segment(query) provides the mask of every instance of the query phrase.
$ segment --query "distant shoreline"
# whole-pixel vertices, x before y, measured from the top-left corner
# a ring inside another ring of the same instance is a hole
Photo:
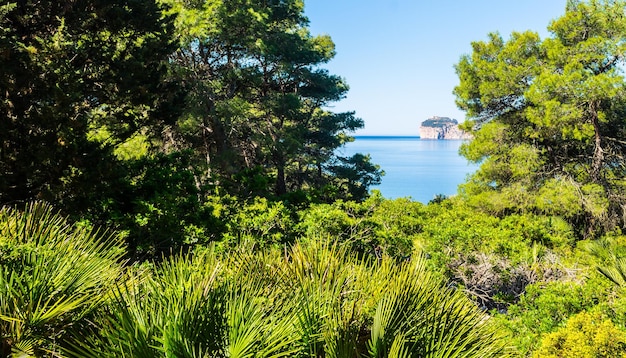
[[[469,139],[435,139],[427,138],[423,139],[419,136],[413,136],[391,135],[357,135],[352,137],[356,139],[382,140],[386,139],[401,140],[416,140],[418,139],[428,141],[466,141]]]
[[[394,135],[354,135],[356,136],[352,136],[356,139],[420,139],[420,137],[418,136],[414,136]]]

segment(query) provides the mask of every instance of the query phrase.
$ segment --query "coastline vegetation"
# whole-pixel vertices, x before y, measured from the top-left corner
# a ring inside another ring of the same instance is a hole
[[[459,189],[458,195],[424,204],[406,198],[391,200],[370,189],[384,174],[366,155],[340,156],[336,152],[364,122],[352,113],[333,113],[327,105],[346,96],[346,81],[322,68],[335,54],[330,36],[309,34],[302,0],[268,1],[247,0],[35,1],[0,4],[0,278],[0,357],[617,357],[626,355],[626,158],[626,83],[623,76],[626,48],[626,2],[618,0],[568,1],[564,15],[549,24],[550,37],[541,40],[536,33],[491,34],[488,41],[473,43],[473,52],[462,57],[456,67],[460,82],[454,90],[458,106],[468,113],[463,128],[473,136],[460,153],[481,166]]]

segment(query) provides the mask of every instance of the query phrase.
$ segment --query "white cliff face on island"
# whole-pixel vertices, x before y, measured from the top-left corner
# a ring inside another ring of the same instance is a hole
[[[472,135],[460,129],[459,128],[458,123],[455,119],[451,119],[447,117],[442,117],[434,116],[423,122],[422,123],[419,129],[420,139],[427,139],[450,140],[458,140],[471,139]]]

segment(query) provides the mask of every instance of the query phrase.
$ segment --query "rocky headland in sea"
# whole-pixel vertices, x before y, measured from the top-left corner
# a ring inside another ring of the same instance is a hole
[[[472,135],[460,129],[457,120],[446,117],[433,116],[422,122],[419,131],[420,139],[454,140],[472,139]]]

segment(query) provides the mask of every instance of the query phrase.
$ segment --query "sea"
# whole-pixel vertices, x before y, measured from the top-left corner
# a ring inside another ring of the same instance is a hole
[[[369,188],[379,190],[384,197],[391,199],[406,197],[423,203],[427,203],[438,195],[452,196],[456,194],[458,185],[464,182],[469,175],[477,170],[478,165],[469,162],[459,154],[459,149],[464,140],[438,140],[422,139],[418,137],[386,136],[356,136],[355,141],[348,143],[338,151],[340,155],[349,156],[356,153],[369,154],[373,163],[378,164],[385,173],[380,184]]]

